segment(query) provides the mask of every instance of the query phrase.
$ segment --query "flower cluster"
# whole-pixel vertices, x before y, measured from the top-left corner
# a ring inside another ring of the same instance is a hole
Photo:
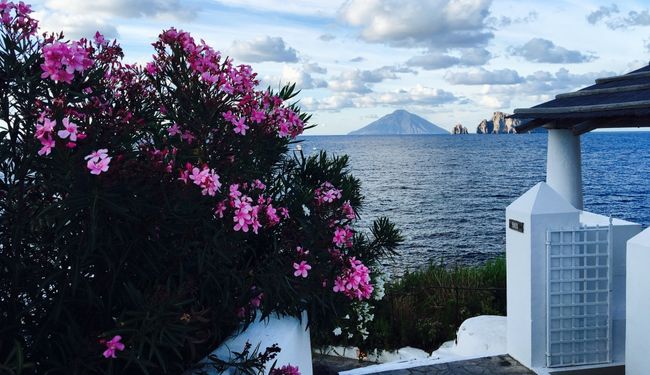
[[[356,299],[361,300],[370,298],[373,291],[373,287],[371,283],[370,270],[359,260],[352,256],[348,261],[347,267],[344,268],[342,275],[337,276],[334,283],[333,291],[343,293],[351,299]]]
[[[109,164],[112,158],[108,156],[108,149],[99,149],[86,156],[85,156],[84,160],[87,160],[87,167],[92,175],[98,175],[103,172],[107,172],[109,168]]]
[[[74,41],[69,44],[57,41],[43,46],[43,53],[44,63],[40,65],[43,71],[40,78],[49,78],[56,82],[62,81],[67,83],[71,83],[75,72],[82,73],[93,65],[93,61],[89,57],[88,52],[85,48],[81,46],[79,42]]]
[[[348,225],[344,227],[336,227],[332,241],[337,247],[348,247],[346,248],[352,247],[352,242],[354,233]]]
[[[55,145],[55,141],[52,135],[55,127],[56,122],[48,118],[43,115],[36,124],[35,138],[39,140],[42,146],[40,150],[38,151],[38,155],[49,155],[52,149]]]
[[[160,34],[159,41],[153,44],[158,52],[153,61],[146,65],[145,70],[149,76],[155,79],[162,79],[162,74],[169,66],[175,64],[168,52],[181,50],[186,56],[185,60],[189,71],[205,85],[206,91],[218,95],[225,95],[233,99],[232,106],[221,114],[221,118],[227,123],[234,133],[241,136],[245,136],[255,129],[282,138],[294,138],[304,131],[304,122],[294,109],[282,106],[283,101],[279,96],[271,94],[268,90],[258,91],[254,90],[259,83],[257,76],[248,65],[242,65],[234,66],[230,58],[223,59],[220,53],[214,50],[203,42],[196,43],[189,33],[172,28]]]
[[[346,219],[351,220],[355,220],[356,218],[356,213],[349,200],[345,201],[341,207],[341,210]]]
[[[262,192],[267,188],[260,180],[256,180],[251,183],[237,184],[231,184],[229,187],[229,194],[227,200],[219,202],[215,210],[215,214],[219,217],[223,217],[228,205],[233,211],[233,220],[234,224],[233,229],[236,231],[248,232],[251,228],[256,235],[262,224],[261,220],[265,220],[266,226],[270,228],[280,223],[282,217],[286,219],[289,215],[288,211],[285,207],[274,208],[272,198],[266,197]],[[251,198],[251,194],[259,194],[255,201]],[[247,195],[239,189],[246,190],[250,190]]]
[[[326,181],[321,184],[320,187],[315,190],[314,193],[317,204],[320,205],[326,203],[332,203],[336,200],[340,199],[342,195],[342,191],[334,187],[330,182]]]
[[[188,176],[190,180],[192,180],[194,184],[200,187],[202,195],[216,196],[214,195],[220,190],[221,186],[219,179],[219,175],[215,173],[213,169],[211,169],[207,166],[203,166],[203,168],[193,167],[189,163],[188,170],[184,171],[185,175],[182,176]],[[191,168],[191,174],[189,169]]]
[[[290,365],[286,365],[279,368],[274,368],[270,373],[270,375],[301,375],[298,367],[296,366],[292,366],[289,364]]]
[[[3,27],[8,29],[17,34],[21,38],[26,38],[35,34],[36,34],[38,26],[38,22],[29,16],[32,13],[31,6],[26,4],[22,0],[17,4],[11,2],[7,2],[7,0],[0,0],[0,21]]]

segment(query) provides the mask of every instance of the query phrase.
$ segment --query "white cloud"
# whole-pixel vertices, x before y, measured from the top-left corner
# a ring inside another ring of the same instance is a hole
[[[433,51],[426,54],[412,57],[405,63],[409,66],[420,67],[426,70],[432,70],[448,68],[454,66],[478,66],[486,64],[491,57],[490,52],[483,48],[468,48],[459,50],[461,51],[460,56],[454,56],[438,51]]]
[[[611,6],[601,6],[596,10],[592,12],[586,17],[588,22],[591,24],[595,24],[603,19],[611,17],[614,14],[619,13],[618,5],[614,4],[609,5]]]
[[[275,62],[298,62],[297,51],[285,44],[284,40],[280,37],[267,37],[261,37],[249,42],[235,40],[229,50],[230,53],[238,58],[248,62],[262,62],[266,61]]]
[[[452,93],[444,90],[427,87],[421,85],[417,85],[407,90],[398,90],[372,93],[365,95],[361,95],[353,93],[342,93],[321,99],[316,99],[312,97],[307,98],[301,101],[303,108],[309,111],[338,111],[345,108],[359,108],[390,107],[414,107],[412,106],[431,108],[451,103],[458,102],[459,98]]]
[[[331,34],[323,34],[319,36],[319,39],[322,41],[330,41],[336,39],[336,36],[335,36]]]
[[[596,10],[587,15],[587,21],[591,24],[597,24],[603,20],[607,27],[613,30],[631,28],[637,26],[650,26],[650,11],[647,9],[643,9],[639,11],[633,10],[629,11],[625,16],[618,16],[621,12],[616,4],[612,4],[609,6],[601,6]]]
[[[327,82],[321,79],[315,78],[303,68],[296,66],[283,65],[281,77],[277,78],[265,78],[265,81],[269,81],[275,83],[279,86],[291,83],[295,83],[298,89],[302,90],[327,87]],[[272,83],[271,86],[275,86]]]
[[[372,91],[370,85],[378,83],[390,79],[392,80],[400,78],[398,74],[410,73],[411,74],[417,74],[415,71],[407,67],[393,66],[386,66],[372,70],[360,70],[358,69],[346,71],[330,80],[328,85],[331,90],[339,92],[368,93]]]
[[[423,47],[440,50],[451,48],[473,47],[485,45],[493,36],[492,32],[487,29],[485,21],[489,13],[491,0],[423,0],[406,2],[398,0],[348,0],[339,10],[339,15],[341,19],[351,25],[361,29],[361,38],[367,42],[376,43],[384,43],[392,46],[405,47]]]
[[[90,1],[84,0],[47,0],[44,5],[50,10],[69,13],[74,9],[74,14],[108,16],[128,18],[153,17],[163,15],[167,15],[180,20],[186,20],[194,18],[197,13],[196,7],[180,0],[94,0]]]
[[[42,4],[42,8],[38,7],[35,15],[40,21],[41,30],[51,32],[63,31],[67,38],[77,39],[83,37],[90,38],[98,31],[108,38],[115,38],[119,36],[116,18],[124,19],[145,18],[169,17],[178,21],[186,21],[194,19],[197,15],[197,10],[195,6],[183,3],[179,0],[143,0],[139,1],[121,0],[95,0],[91,1],[79,0],[47,0]]]
[[[39,15],[36,16],[41,19],[40,26],[41,31],[54,32],[56,33],[62,31],[67,38],[78,39],[83,37],[90,38],[94,36],[97,31],[104,35],[107,39],[113,39],[119,36],[118,30],[113,24],[102,18],[84,14],[66,15],[58,13],[53,13],[41,16]]]
[[[486,95],[482,95],[479,101],[480,105],[487,108],[496,110],[505,108],[505,107],[509,106],[509,102],[505,102],[494,96]]]
[[[526,24],[534,22],[538,19],[539,15],[537,11],[530,11],[526,16],[522,17],[503,16],[497,17],[491,17],[487,19],[487,23],[495,27],[502,28],[518,24]]]
[[[527,60],[532,62],[553,63],[580,63],[592,61],[597,57],[591,54],[584,54],[576,50],[569,50],[563,47],[555,45],[552,41],[540,38],[533,38],[523,45],[518,47],[511,47],[511,53],[523,57]]]
[[[303,64],[303,68],[307,73],[320,74],[325,74],[327,73],[327,69],[319,65],[318,63],[314,62],[304,62]]]
[[[275,0],[217,0],[218,3],[232,7],[249,9],[257,12],[262,11],[269,12],[293,14],[297,15],[308,16],[333,17],[336,10],[343,1],[341,0],[329,0],[325,1],[319,0],[303,0],[297,1]]]
[[[481,85],[485,84],[496,85],[509,85],[519,83],[523,81],[523,78],[519,75],[517,71],[508,68],[491,71],[481,68],[475,70],[462,72],[447,72],[445,75],[445,79],[452,84],[473,85]]]

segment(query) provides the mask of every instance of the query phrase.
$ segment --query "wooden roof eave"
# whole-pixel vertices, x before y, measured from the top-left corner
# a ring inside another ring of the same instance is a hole
[[[522,108],[515,109],[514,114],[519,116],[526,115],[531,115],[530,118],[534,118],[538,115],[553,114],[553,115],[570,114],[595,112],[642,109],[650,109],[650,100],[643,100],[639,101],[590,105],[557,107],[544,107]]]

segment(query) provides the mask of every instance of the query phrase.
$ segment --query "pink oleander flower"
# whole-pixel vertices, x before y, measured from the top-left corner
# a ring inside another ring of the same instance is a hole
[[[111,160],[111,157],[105,157],[105,158],[97,160],[93,158],[87,161],[87,167],[90,171],[91,174],[98,175],[102,173],[103,172],[107,172],[109,168],[109,164]]]
[[[259,123],[263,122],[266,117],[264,111],[257,110],[253,110],[251,114],[251,120],[259,124]]]
[[[107,43],[103,35],[97,31],[94,36],[93,38],[94,42],[98,45],[106,45]]]
[[[278,216],[276,212],[277,210],[270,204],[266,206],[266,215],[269,222],[269,226],[273,226],[277,224],[281,221],[280,217]]]
[[[88,160],[99,161],[100,159],[104,159],[108,157],[108,150],[106,149],[101,149],[94,151],[90,154],[84,157],[84,160]]]
[[[359,260],[354,257],[348,259],[348,266],[343,268],[343,273],[334,279],[334,286],[333,291],[344,293],[348,298],[353,299],[361,300],[370,298],[374,289],[371,283],[370,270]]]
[[[286,219],[290,218],[289,217],[289,210],[285,207],[280,207],[279,210],[281,215]]]
[[[246,196],[242,196],[242,199],[235,199],[234,203],[235,211],[233,218],[233,222],[235,223],[234,228],[235,231],[239,231],[248,232],[249,228],[253,221],[252,215],[251,214],[253,209],[250,203],[250,199]]]
[[[174,136],[182,133],[177,123],[175,123],[167,129],[169,137],[170,136]]]
[[[340,247],[344,246],[347,247],[351,247],[352,245],[353,232],[349,226],[344,227],[346,228],[337,227],[334,234],[332,241],[336,246]]]
[[[60,138],[64,139],[69,137],[69,141],[75,142],[77,139],[77,128],[78,128],[76,124],[70,121],[69,117],[65,117],[62,122],[65,129],[64,130],[60,130],[56,133]]]
[[[226,206],[225,201],[220,201],[217,205],[214,212],[219,218],[223,218],[224,217],[224,213],[226,209]]]
[[[354,220],[356,218],[356,214],[352,206],[351,205],[349,200],[344,202],[341,208],[342,211],[346,218],[350,220]]]
[[[53,132],[56,122],[53,120],[43,117],[42,122],[42,124],[37,123],[36,128],[35,137],[39,139]]]
[[[339,276],[334,280],[334,284],[333,291],[336,292],[344,292],[346,289],[346,282]]]
[[[110,340],[104,342],[107,348],[103,353],[103,356],[108,359],[109,358],[116,358],[116,352],[118,351],[122,351],[126,348],[124,344],[120,342],[122,338],[121,336],[117,335]]]
[[[158,71],[158,69],[154,62],[148,62],[145,67],[146,72],[153,76],[154,74],[155,76]]]
[[[46,136],[44,136],[38,139],[41,143],[42,147],[38,152],[38,155],[41,156],[45,155],[46,156],[50,154],[53,147],[55,147],[55,140]]]
[[[292,366],[289,364],[290,365],[286,365],[279,368],[275,368],[271,371],[269,375],[301,375],[301,374],[298,367],[296,366]]]
[[[229,197],[233,199],[237,199],[242,196],[242,194],[239,190],[239,184],[231,184],[229,188]]]
[[[246,125],[244,121],[246,120],[242,117],[243,118],[235,119],[232,123],[234,127],[234,132],[241,135],[246,135],[246,130],[250,127]]]
[[[194,167],[190,176],[189,174],[189,179],[193,181],[195,185],[196,185],[202,188],[202,194],[205,195],[215,196],[216,192],[220,190],[221,184],[219,180],[219,175],[212,170],[206,166],[201,170],[198,168]]]
[[[308,272],[312,267],[305,261],[301,261],[299,264],[294,262],[293,265],[294,270],[295,268],[294,275],[294,276],[298,277],[303,276],[301,277],[306,278],[308,276]]]
[[[249,303],[252,307],[259,308],[264,297],[264,295],[263,293],[259,293],[258,295],[252,298],[249,302]]]
[[[321,184],[319,188],[316,189],[314,193],[316,201],[320,205],[324,203],[331,203],[338,199],[342,198],[342,191],[334,187],[330,182],[326,181]]]
[[[259,222],[258,215],[259,209],[260,207],[261,206],[257,205],[252,207],[251,216],[252,217],[251,221],[251,225],[254,233],[258,235],[258,231],[261,226],[261,223]]]
[[[260,190],[264,190],[266,189],[266,185],[262,183],[259,179],[256,179],[255,181],[254,179],[253,186],[256,188]]]
[[[58,41],[42,46],[44,62],[41,66],[42,71],[41,78],[49,78],[57,82],[62,81],[67,83],[71,83],[75,72],[83,72],[92,66],[93,62],[88,56],[88,51],[75,41],[69,44]]]
[[[185,130],[181,136],[181,139],[189,144],[190,144],[194,141],[196,137],[188,130]]]
[[[299,246],[297,246],[296,249],[297,254],[300,256],[305,256],[309,254],[309,250],[305,250],[303,247]]]

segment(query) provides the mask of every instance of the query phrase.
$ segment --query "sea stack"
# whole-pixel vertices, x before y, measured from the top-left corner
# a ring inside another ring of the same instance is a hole
[[[452,130],[452,134],[468,134],[468,129],[461,124],[459,123],[455,125]]]

